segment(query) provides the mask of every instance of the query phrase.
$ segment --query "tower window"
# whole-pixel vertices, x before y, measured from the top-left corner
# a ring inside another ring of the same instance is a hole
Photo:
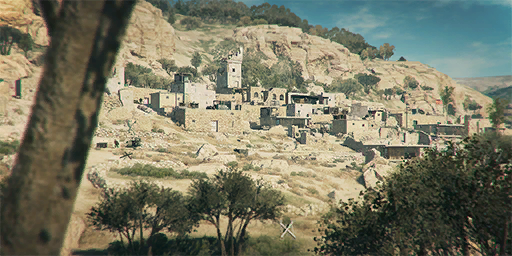
[[[233,67],[232,72],[235,72],[235,68],[234,69]]]
[[[255,99],[256,98],[258,98],[258,93],[256,91],[254,94]]]

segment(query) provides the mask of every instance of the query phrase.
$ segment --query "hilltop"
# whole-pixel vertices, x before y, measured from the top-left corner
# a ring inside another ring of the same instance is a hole
[[[507,76],[495,76],[483,77],[461,78],[454,78],[455,81],[460,84],[465,85],[478,91],[482,93],[491,90],[495,90],[503,88],[512,86],[512,74]]]

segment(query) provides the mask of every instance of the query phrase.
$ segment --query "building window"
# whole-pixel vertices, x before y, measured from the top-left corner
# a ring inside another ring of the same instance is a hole
[[[166,99],[169,99],[169,96],[166,96]]]
[[[233,67],[232,72],[235,72],[235,68],[234,69]]]
[[[280,120],[276,120],[276,125],[279,125],[280,124]]]
[[[355,125],[355,123],[352,124]]]
[[[275,95],[274,93],[272,99],[275,100],[277,99],[276,93]]]
[[[366,125],[362,124],[362,128],[363,127]]]
[[[284,95],[280,95],[280,100],[284,100]]]
[[[234,127],[234,121],[232,121],[232,127]]]
[[[258,98],[258,93],[256,91],[254,94],[255,99],[256,98]]]
[[[180,100],[180,97],[178,97],[178,100]]]
[[[195,120],[193,120],[191,121],[195,123]]]

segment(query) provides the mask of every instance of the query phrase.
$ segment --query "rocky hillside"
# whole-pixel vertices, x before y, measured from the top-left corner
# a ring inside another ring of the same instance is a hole
[[[507,76],[499,76],[483,77],[461,78],[453,78],[457,83],[465,85],[478,91],[482,93],[489,90],[489,89],[496,90],[501,88],[510,87],[512,86],[512,76],[511,75]]]
[[[413,94],[426,95],[426,101],[416,103],[420,105],[432,105],[439,96],[439,88],[446,86],[455,87],[455,101],[458,111],[462,112],[462,102],[466,96],[474,99],[484,107],[491,102],[490,98],[464,85],[458,83],[446,75],[427,65],[415,61],[397,62],[378,60],[362,61],[357,54],[353,54],[344,46],[319,37],[305,34],[298,28],[282,27],[274,25],[262,25],[246,27],[240,27],[217,25],[205,25],[201,28],[190,31],[175,30],[164,18],[161,11],[145,1],[140,1],[134,10],[127,33],[123,41],[123,45],[117,59],[118,63],[132,62],[152,69],[157,75],[168,77],[167,73],[163,70],[157,60],[161,58],[174,59],[179,66],[190,65],[190,60],[193,52],[198,51],[208,58],[212,58],[209,50],[223,40],[231,40],[243,43],[246,48],[252,48],[262,52],[270,59],[265,62],[270,66],[278,60],[276,54],[287,56],[301,64],[304,71],[302,76],[306,79],[313,79],[321,83],[330,84],[335,77],[350,78],[359,73],[369,73],[372,68],[381,79],[377,89],[391,88],[395,86],[402,86],[404,77],[408,75],[414,77],[422,85],[430,86],[435,89],[430,93],[424,92],[419,88]],[[43,19],[32,12],[31,0],[7,1],[0,3],[1,14],[0,21],[19,28],[23,31],[29,31],[39,44],[48,45],[48,40]],[[401,108],[406,106],[397,98],[384,102],[388,107]],[[1,56],[2,60],[15,57]],[[206,65],[210,61],[204,60],[202,66]],[[374,101],[381,101],[377,97]]]

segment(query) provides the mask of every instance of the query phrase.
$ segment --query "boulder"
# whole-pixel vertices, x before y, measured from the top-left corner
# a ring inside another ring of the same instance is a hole
[[[373,151],[374,155],[373,159],[363,167],[364,184],[366,188],[374,187],[378,181],[384,181],[384,178],[388,176],[393,170],[393,166],[390,165],[389,161],[381,157],[376,151]]]
[[[219,162],[223,164],[228,164],[226,163],[232,162],[237,160],[236,155],[223,155],[217,154],[219,155],[215,155],[210,159],[213,161]]]
[[[251,165],[259,167],[263,169],[263,168],[272,169],[276,169],[285,170],[289,169],[289,166],[287,161],[286,160],[276,159],[266,159],[264,160],[253,160],[251,163]]]
[[[268,133],[274,134],[278,134],[287,135],[287,133],[284,127],[280,125],[272,127],[268,131]]]
[[[216,147],[210,144],[206,143],[201,146],[196,153],[197,159],[202,160],[210,160],[214,155],[218,154],[218,151]]]

